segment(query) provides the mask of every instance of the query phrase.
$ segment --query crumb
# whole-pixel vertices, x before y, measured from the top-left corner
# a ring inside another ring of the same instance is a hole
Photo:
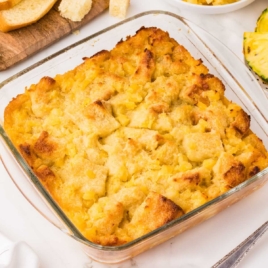
[[[73,31],[74,36],[75,35],[77,35],[81,32],[78,30],[77,30]]]

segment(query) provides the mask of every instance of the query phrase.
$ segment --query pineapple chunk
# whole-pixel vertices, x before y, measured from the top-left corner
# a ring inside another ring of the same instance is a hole
[[[256,27],[255,31],[258,32],[262,33],[267,32],[268,32],[268,8],[266,8],[262,13],[259,18],[258,18]]]
[[[246,32],[244,35],[243,49],[246,62],[252,69],[263,81],[268,82],[268,33]]]

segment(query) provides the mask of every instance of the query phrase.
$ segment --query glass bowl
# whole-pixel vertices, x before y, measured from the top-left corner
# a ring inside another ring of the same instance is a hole
[[[13,181],[33,206],[48,220],[68,235],[79,241],[85,252],[94,260],[105,263],[116,263],[124,261],[153,247],[179,234],[193,226],[209,218],[263,186],[268,178],[268,167],[248,180],[215,199],[171,222],[139,238],[121,246],[102,246],[91,242],[84,238],[43,187],[11,142],[3,128],[3,120],[4,109],[11,99],[24,91],[25,86],[36,83],[44,76],[54,76],[59,73],[63,73],[83,62],[82,58],[90,56],[103,49],[110,50],[122,39],[133,34],[142,27],[157,27],[169,32],[170,36],[185,47],[197,59],[201,58],[212,74],[220,78],[226,86],[226,98],[239,104],[251,117],[251,128],[264,142],[268,148],[268,126],[267,99],[260,86],[245,65],[220,42],[189,21],[172,13],[160,11],[150,11],[135,16],[103,30],[73,45],[68,47],[15,75],[0,84],[0,152],[3,163]]]
[[[247,6],[248,5],[254,2],[256,0],[239,0],[236,2],[229,4],[213,6],[207,5],[199,5],[186,2],[182,0],[164,0],[171,5],[181,9],[182,10],[198,13],[203,14],[221,14],[235,11]]]

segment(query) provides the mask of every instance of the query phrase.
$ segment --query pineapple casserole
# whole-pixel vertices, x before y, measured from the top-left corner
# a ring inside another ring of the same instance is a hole
[[[10,138],[48,192],[78,229],[86,238],[95,243],[107,246],[121,245],[133,240],[187,213],[224,193],[257,173],[268,166],[268,154],[262,142],[250,129],[250,118],[244,110],[224,96],[225,85],[209,72],[200,59],[194,59],[187,50],[159,28],[142,28],[134,35],[122,40],[110,51],[103,50],[89,58],[84,58],[84,62],[72,70],[54,77],[43,77],[37,84],[33,84],[9,103],[5,110],[4,119],[4,127]]]

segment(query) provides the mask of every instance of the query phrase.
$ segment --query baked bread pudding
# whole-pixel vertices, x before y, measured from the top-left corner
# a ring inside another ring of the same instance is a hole
[[[250,117],[241,107],[224,97],[225,86],[219,79],[211,74],[200,59],[194,59],[187,50],[159,28],[142,28],[134,35],[122,40],[110,51],[102,51],[89,58],[84,58],[84,62],[72,70],[54,77],[43,77],[39,82],[28,87],[25,92],[13,99],[5,109],[4,120],[4,127],[10,138],[46,189],[68,217],[86,238],[95,243],[107,246],[121,245],[137,238],[171,221],[217,197],[251,177],[268,166],[268,153],[262,142],[250,129]]]

